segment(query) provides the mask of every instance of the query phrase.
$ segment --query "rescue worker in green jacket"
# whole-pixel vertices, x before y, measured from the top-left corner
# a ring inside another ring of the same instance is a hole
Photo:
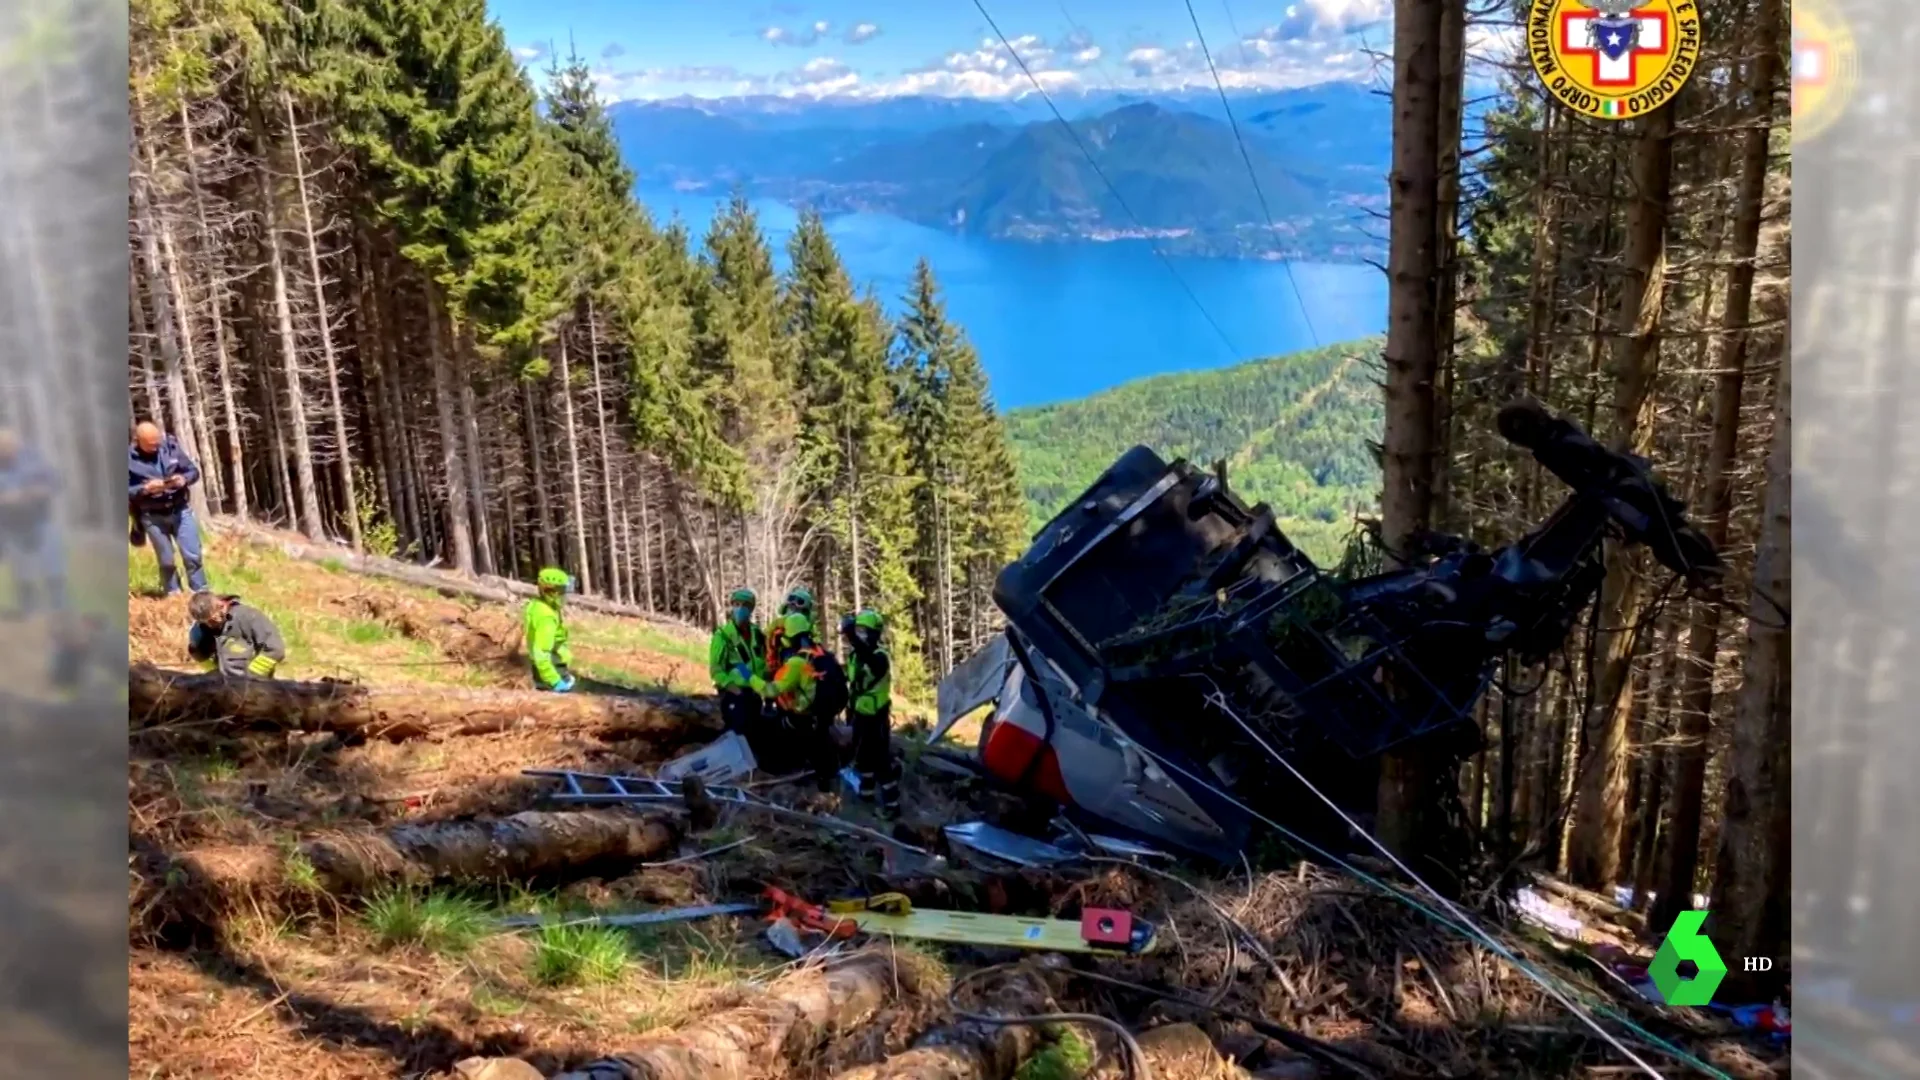
[[[721,713],[726,728],[750,739],[757,734],[758,723],[764,710],[760,694],[750,684],[755,677],[763,680],[769,675],[766,634],[754,619],[757,595],[749,588],[738,588],[730,595],[728,617],[713,631],[709,648],[710,674],[720,701]]]
[[[563,613],[564,597],[571,587],[571,577],[563,570],[550,567],[541,570],[536,577],[537,595],[528,601],[524,614],[524,640],[534,682],[537,689],[566,693],[574,689],[575,681],[569,670],[572,658]]]
[[[840,765],[838,750],[831,737],[830,726],[846,702],[846,676],[836,660],[815,641],[811,617],[794,611],[781,620],[781,656],[771,678],[752,677],[750,684],[755,692],[772,700],[779,729],[775,741],[781,756],[805,762],[814,770],[816,783],[820,791],[830,791]]]
[[[203,590],[192,594],[188,604],[188,613],[193,622],[188,641],[188,652],[193,659],[210,664],[223,675],[269,678],[287,655],[284,640],[274,623],[263,611],[240,602],[238,596],[217,594]]]
[[[859,778],[861,795],[875,800],[882,815],[891,819],[899,814],[899,774],[891,748],[891,662],[889,653],[880,643],[885,621],[879,613],[870,609],[843,618],[840,630],[848,645],[846,672],[849,687],[848,720],[854,735],[854,762]]]

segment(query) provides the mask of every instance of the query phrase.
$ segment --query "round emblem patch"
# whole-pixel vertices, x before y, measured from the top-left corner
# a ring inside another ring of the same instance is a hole
[[[1818,136],[1840,116],[1851,97],[1857,74],[1855,44],[1850,32],[1831,5],[1823,0],[1795,0],[1792,9],[1792,60],[1791,87],[1792,137],[1797,140]]]
[[[1599,120],[1624,120],[1642,116],[1673,99],[1693,73],[1701,54],[1701,22],[1696,0],[1531,0],[1526,27],[1526,46],[1532,66],[1550,94],[1572,110]]]

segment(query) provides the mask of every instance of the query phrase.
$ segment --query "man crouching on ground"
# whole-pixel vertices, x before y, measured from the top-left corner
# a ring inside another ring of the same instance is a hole
[[[211,662],[222,675],[270,678],[287,655],[283,638],[271,619],[259,610],[243,603],[235,596],[198,591],[189,599],[188,612],[194,624],[189,634],[188,653],[196,661]]]

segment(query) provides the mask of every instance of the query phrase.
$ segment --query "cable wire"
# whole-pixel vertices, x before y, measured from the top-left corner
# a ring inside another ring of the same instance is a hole
[[[1225,704],[1223,696],[1211,703],[1234,719],[1273,757],[1400,870],[1449,910],[1446,915],[1304,838],[1172,760],[1136,743],[1139,750],[1289,839],[1293,843],[1448,928],[1475,939],[1522,972],[1648,1075],[1663,1080],[1663,1074],[1634,1054],[1546,976],[1486,932],[1406,866],[1254,732]],[[1611,1010],[1599,1010],[1650,1044],[1717,1080],[1731,1080],[1729,1075]]]
[[[1217,68],[1213,60],[1191,0],[1184,0],[1185,5],[1237,145],[1270,232],[1278,242],[1279,232],[1260,184],[1250,151],[1235,118]],[[1300,309],[1314,347],[1319,349],[1321,342],[1310,313],[1292,272],[1290,259],[1281,258],[1281,264],[1291,290]]]
[[[973,0],[974,6],[1067,133],[1102,183],[1138,229],[1144,234],[1149,232],[1090,152],[1078,132],[1066,118],[984,6],[983,0]],[[1148,234],[1146,238],[1150,248],[1236,360],[1241,359],[1244,355],[1201,301],[1167,256]]]
[[[1124,1047],[1128,1080],[1153,1080],[1153,1074],[1143,1049],[1129,1030],[1119,1022],[1098,1014],[1061,1012],[1036,1014],[1025,1016],[1004,1016],[976,1013],[964,1009],[957,1004],[958,991],[965,985],[987,976],[1021,966],[1020,961],[977,969],[953,980],[947,996],[949,1010],[960,1019],[987,1026],[1042,1026],[1060,1023],[1083,1023],[1101,1027],[1113,1033]]]

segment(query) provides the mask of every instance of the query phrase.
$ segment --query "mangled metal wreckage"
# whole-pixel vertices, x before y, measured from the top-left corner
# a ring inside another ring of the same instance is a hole
[[[1265,505],[1249,508],[1229,490],[1224,477],[1136,446],[1039,531],[1025,556],[1001,571],[993,594],[1010,627],[941,682],[936,742],[959,718],[991,703],[972,765],[1003,785],[1059,803],[1072,823],[1207,858],[1235,861],[1248,844],[1258,814],[1295,828],[1326,828],[1332,812],[1281,766],[1280,756],[1357,819],[1372,808],[1381,753],[1417,741],[1434,754],[1464,758],[1481,745],[1473,710],[1504,656],[1536,664],[1561,647],[1602,586],[1606,540],[1641,545],[1691,587],[1704,585],[1722,569],[1717,553],[1639,457],[1613,452],[1535,403],[1523,400],[1500,411],[1499,431],[1572,489],[1548,519],[1514,542],[1489,552],[1458,538],[1430,534],[1400,569],[1348,579],[1326,573],[1288,540]]]

